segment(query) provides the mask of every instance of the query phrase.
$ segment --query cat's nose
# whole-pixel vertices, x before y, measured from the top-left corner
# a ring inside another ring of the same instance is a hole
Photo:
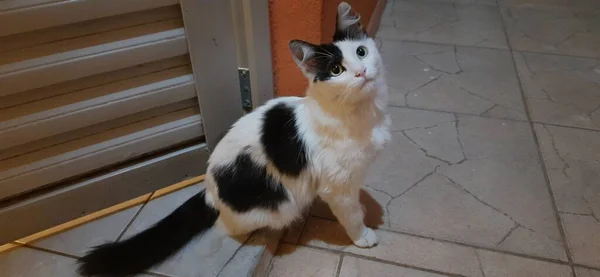
[[[358,73],[355,74],[355,77],[365,77],[366,73],[366,68],[363,68],[359,70]]]

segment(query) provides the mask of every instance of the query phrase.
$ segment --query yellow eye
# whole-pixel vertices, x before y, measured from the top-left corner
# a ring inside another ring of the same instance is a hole
[[[335,77],[336,76],[340,76],[343,71],[343,70],[342,66],[335,64],[337,65],[332,66],[330,70],[330,74]]]
[[[363,58],[367,56],[368,52],[367,48],[364,46],[359,46],[356,51],[358,57],[362,59]]]

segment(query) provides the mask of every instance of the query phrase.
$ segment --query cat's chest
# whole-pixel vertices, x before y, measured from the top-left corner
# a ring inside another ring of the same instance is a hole
[[[355,135],[344,133],[333,135],[323,135],[318,138],[318,152],[322,153],[336,160],[340,166],[347,166],[351,167],[355,164],[361,165],[373,159],[379,151],[381,151],[390,138],[389,128],[384,123],[369,130],[365,130],[360,134]]]

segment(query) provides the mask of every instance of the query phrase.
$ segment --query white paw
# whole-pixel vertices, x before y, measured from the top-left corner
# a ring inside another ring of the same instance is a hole
[[[378,238],[375,232],[370,228],[365,228],[362,235],[359,239],[354,241],[354,243],[357,247],[364,248],[369,248],[375,246],[378,242]]]

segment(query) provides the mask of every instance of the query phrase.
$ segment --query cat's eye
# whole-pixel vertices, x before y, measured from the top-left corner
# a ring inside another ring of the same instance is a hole
[[[335,64],[337,65],[332,66],[330,70],[330,74],[335,77],[336,76],[340,76],[343,71],[343,67],[341,65]]]
[[[359,46],[356,51],[357,56],[362,59],[363,58],[367,56],[368,52],[367,48],[364,46]]]

